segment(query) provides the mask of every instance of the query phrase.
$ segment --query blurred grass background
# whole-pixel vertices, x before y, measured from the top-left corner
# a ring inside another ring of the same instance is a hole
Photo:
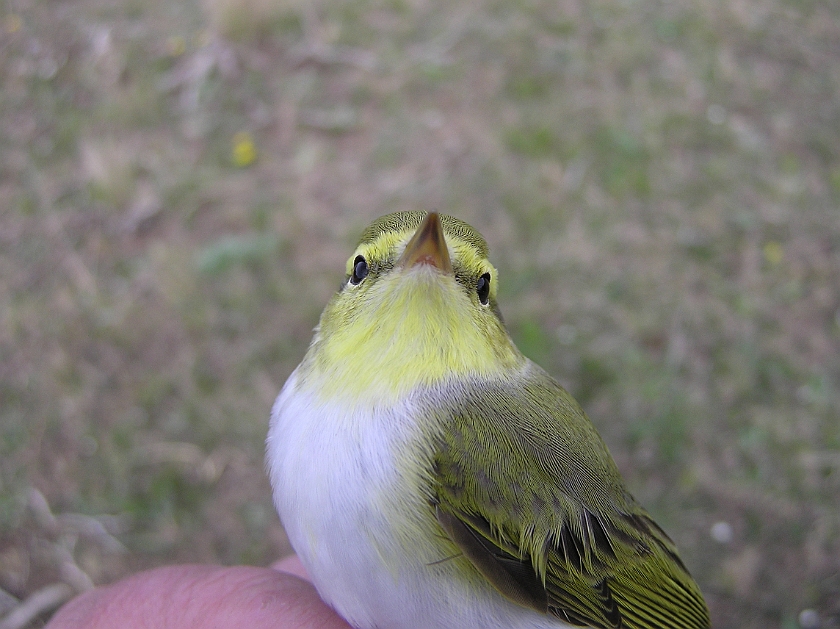
[[[501,306],[516,341],[578,397],[604,436],[634,492],[673,537],[706,595],[717,628],[840,628],[840,5],[833,0],[461,0],[445,3],[420,0],[121,0],[3,0],[0,40],[0,610],[60,580],[80,590],[149,566],[182,561],[266,564],[288,551],[263,470],[263,440],[273,397],[303,354],[321,309],[342,278],[344,262],[363,227],[377,215],[403,209],[435,209],[464,218],[485,233],[501,276]]]

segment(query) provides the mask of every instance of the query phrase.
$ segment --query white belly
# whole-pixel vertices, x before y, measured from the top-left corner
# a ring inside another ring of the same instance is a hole
[[[419,432],[410,403],[393,408],[354,412],[317,402],[312,395],[295,390],[295,373],[291,376],[273,408],[267,446],[267,457],[275,503],[290,540],[323,599],[358,629],[473,629],[498,627],[559,629],[568,625],[513,604],[500,596],[466,561],[451,544],[444,542],[423,488],[422,467],[404,464],[406,450],[417,452],[416,437]]]

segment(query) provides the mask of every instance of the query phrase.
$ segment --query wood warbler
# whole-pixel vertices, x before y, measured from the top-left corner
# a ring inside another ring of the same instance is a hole
[[[290,541],[324,600],[358,629],[453,629],[594,627],[604,629],[698,629],[710,627],[707,606],[670,539],[628,492],[602,438],[571,395],[517,349],[506,330],[497,305],[498,274],[487,258],[487,246],[480,234],[461,220],[436,213],[408,212],[384,216],[368,227],[347,263],[345,282],[325,308],[306,356],[286,382],[273,408],[267,443],[267,462],[275,503]]]

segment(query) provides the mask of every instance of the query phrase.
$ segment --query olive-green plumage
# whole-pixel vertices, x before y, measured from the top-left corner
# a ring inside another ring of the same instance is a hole
[[[367,229],[347,263],[345,283],[325,309],[306,357],[283,389],[273,409],[267,456],[277,507],[293,545],[310,572],[321,595],[354,625],[364,629],[513,627],[525,629],[578,626],[602,629],[709,629],[710,619],[703,597],[677,553],[674,544],[629,493],[606,446],[579,405],[559,384],[517,350],[506,330],[497,305],[498,273],[488,260],[487,242],[471,227],[459,219],[420,211],[382,216]]]
[[[435,448],[433,499],[445,528],[458,530],[458,544],[490,580],[482,561],[498,564],[508,581],[493,582],[505,594],[523,604],[559,617],[570,624],[607,629],[708,628],[710,619],[703,598],[679,557],[672,541],[627,492],[607,448],[577,403],[541,369],[532,367],[533,376],[524,387],[517,381],[488,388],[463,386],[451,398],[457,400],[442,412],[449,418]],[[508,463],[487,467],[487,459]]]

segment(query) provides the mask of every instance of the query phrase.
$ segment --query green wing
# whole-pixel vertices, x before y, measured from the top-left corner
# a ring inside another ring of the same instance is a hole
[[[577,626],[613,629],[709,629],[709,615],[701,593],[681,561],[672,542],[628,493],[601,438],[574,400],[541,370],[533,366],[526,381],[490,387],[465,387],[447,398],[453,399],[435,449],[432,476],[432,499],[439,525],[477,569],[508,599]]]

